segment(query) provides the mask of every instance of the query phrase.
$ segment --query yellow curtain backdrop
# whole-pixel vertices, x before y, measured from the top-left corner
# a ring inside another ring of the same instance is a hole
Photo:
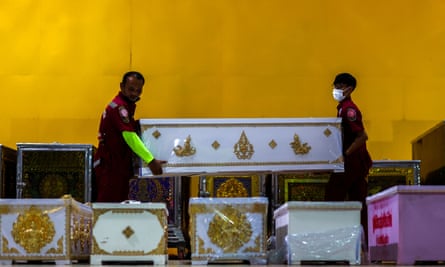
[[[411,159],[411,141],[444,118],[445,52],[445,25],[443,21],[445,1],[437,0],[200,0],[1,0],[0,5],[0,67],[2,111],[0,143],[14,148],[17,142],[95,143],[100,113],[117,92],[122,74],[128,70],[138,70],[145,74],[148,81],[137,111],[137,118],[286,117],[332,117],[336,115],[336,104],[331,95],[331,84],[336,72],[352,72],[358,79],[358,86],[352,97],[362,110],[369,137],[369,148],[374,159]]]

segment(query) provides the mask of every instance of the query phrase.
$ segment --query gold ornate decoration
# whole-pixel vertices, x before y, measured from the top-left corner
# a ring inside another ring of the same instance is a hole
[[[215,252],[212,248],[208,248],[206,250],[204,246],[205,244],[204,240],[199,237],[198,238],[199,254],[214,254]]]
[[[235,253],[246,243],[250,240],[253,233],[252,227],[246,215],[231,206],[226,206],[217,213],[210,222],[207,234],[211,242],[221,248],[226,253]]]
[[[3,235],[2,237],[2,254],[18,254],[20,253],[17,249],[13,247],[9,248],[9,243],[7,239]]]
[[[226,181],[221,184],[217,190],[216,195],[218,197],[248,197],[249,195],[247,190],[242,183],[238,180],[232,177],[232,178],[227,179]]]
[[[184,142],[184,146],[178,145],[173,149],[176,155],[176,156],[183,157],[191,156],[195,154],[196,153],[196,149],[191,145],[191,136],[189,135]]]
[[[294,141],[290,143],[291,146],[295,154],[308,154],[311,149],[311,147],[306,143],[301,143],[299,136],[296,134],[294,134]]]
[[[155,130],[152,134],[152,136],[156,139],[158,139],[161,135],[161,133],[157,130]]]
[[[52,248],[47,251],[46,254],[63,254],[63,247],[64,249],[63,242],[63,237],[64,239],[63,235],[57,242],[57,248]]]
[[[220,147],[220,145],[216,140],[212,143],[212,147],[216,150]]]
[[[333,133],[328,129],[330,128],[326,128],[324,132],[323,132],[326,137],[328,137]]]
[[[257,236],[257,238],[255,240],[255,246],[253,247],[248,247],[243,251],[247,253],[250,252],[260,252],[261,248],[261,236]]]
[[[272,139],[269,143],[269,146],[273,149],[277,146],[277,142],[276,144],[275,140]]]
[[[239,140],[234,146],[234,152],[238,159],[250,159],[254,153],[254,149],[252,143],[251,145],[244,131],[243,130]]]
[[[127,226],[122,232],[123,234],[127,239],[131,237],[134,233],[133,229],[129,226]]]
[[[31,206],[29,209],[22,214],[19,215],[13,225],[12,231],[12,235],[16,243],[20,245],[29,253],[39,253],[42,248],[52,241],[55,235],[55,230],[54,225],[47,213],[43,212],[35,206]]]

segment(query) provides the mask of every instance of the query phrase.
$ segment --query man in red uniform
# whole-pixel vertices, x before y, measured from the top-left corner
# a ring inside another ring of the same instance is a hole
[[[372,165],[372,161],[367,149],[366,142],[368,137],[363,124],[361,112],[352,100],[351,95],[356,87],[356,80],[350,73],[342,73],[337,75],[334,81],[333,98],[340,103],[336,106],[338,111],[337,116],[342,118],[343,147],[344,167],[344,173],[334,173],[331,177],[326,188],[325,201],[359,201],[362,203],[361,218],[361,223],[364,230],[365,240],[367,240],[367,219],[366,198],[368,193],[367,176]]]
[[[134,176],[133,163],[133,152],[146,162],[154,175],[162,174],[162,164],[167,161],[156,160],[150,152],[145,146],[137,134],[137,124],[133,117],[136,109],[136,102],[140,99],[145,81],[143,76],[138,72],[131,71],[124,74],[120,87],[120,91],[116,97],[109,103],[102,115],[100,123],[98,136],[99,142],[97,151],[94,157],[94,168],[97,191],[96,202],[121,202],[128,199],[129,185],[129,179]]]

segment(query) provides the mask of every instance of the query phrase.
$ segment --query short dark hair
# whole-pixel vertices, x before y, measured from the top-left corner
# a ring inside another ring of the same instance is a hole
[[[341,73],[336,76],[334,81],[333,84],[345,84],[354,88],[356,87],[357,82],[355,78],[351,74],[347,73]]]
[[[130,77],[132,76],[139,80],[143,80],[142,81],[144,85],[145,81],[144,77],[140,72],[134,71],[130,71],[126,73],[125,73],[122,79],[122,82],[120,82],[124,85],[126,84],[128,77]]]

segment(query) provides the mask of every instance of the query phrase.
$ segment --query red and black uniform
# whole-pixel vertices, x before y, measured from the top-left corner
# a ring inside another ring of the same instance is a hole
[[[367,150],[366,143],[354,151],[350,155],[346,155],[346,151],[354,141],[359,133],[363,132],[364,129],[361,112],[352,100],[351,97],[347,97],[337,105],[338,112],[337,117],[342,117],[343,146],[344,166],[344,173],[336,173],[332,174],[326,189],[325,199],[328,201],[359,201],[362,203],[361,220],[363,227],[367,235],[367,219],[366,198],[368,193],[367,176],[372,165],[372,160]]]
[[[128,199],[129,183],[129,179],[134,176],[133,165],[133,159],[134,153],[124,140],[122,133],[124,131],[136,132],[137,128],[137,124],[134,118],[136,104],[130,101],[120,92],[106,108],[102,115],[98,133],[99,145],[94,160],[94,167],[97,190],[97,202],[121,202]]]

